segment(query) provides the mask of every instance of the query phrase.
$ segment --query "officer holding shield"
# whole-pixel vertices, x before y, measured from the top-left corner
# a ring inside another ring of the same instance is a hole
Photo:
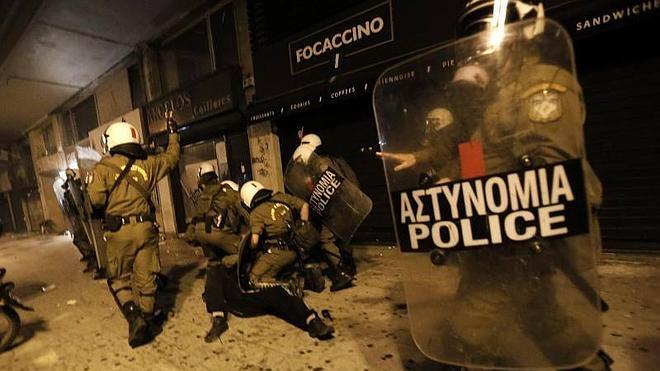
[[[411,169],[424,157],[404,140],[398,141],[388,116],[395,103],[410,110],[418,103],[406,97],[408,89],[419,89],[420,84],[436,85],[434,79],[445,80],[455,120],[461,127],[447,147],[432,145],[432,157],[455,167],[448,180],[479,178],[487,175],[516,172],[551,164],[580,159],[584,176],[573,180],[577,188],[583,180],[589,208],[600,204],[600,184],[585,159],[583,134],[584,110],[580,88],[573,74],[572,50],[566,33],[555,23],[543,19],[543,7],[520,2],[486,1],[470,1],[460,21],[462,30],[471,33],[487,27],[490,31],[459,40],[455,44],[414,58],[391,70],[424,68],[447,58],[456,58],[459,68],[454,71],[440,71],[411,83],[388,87],[380,86],[374,94],[380,132],[384,142],[399,151],[381,153],[389,168],[388,183],[398,186],[392,192],[410,189],[412,177],[402,170]],[[414,338],[421,348],[441,361],[471,367],[513,368],[574,367],[589,362],[584,369],[609,369],[603,352],[593,357],[599,343],[600,326],[594,253],[599,245],[595,218],[585,212],[584,222],[592,225],[591,232],[548,239],[533,234],[528,238],[502,244],[486,239],[483,248],[447,251],[444,259],[437,259],[444,251],[433,250],[432,261],[425,261],[422,254],[408,255],[420,277],[406,287]],[[482,237],[500,227],[491,223],[475,230]],[[439,186],[413,191],[419,196],[439,191]],[[525,231],[526,224],[520,220],[508,228]],[[519,20],[528,15],[538,16],[525,22],[508,24],[509,20]],[[429,217],[432,223],[449,219],[438,215]],[[449,187],[442,187],[443,196],[451,197]],[[433,343],[439,331],[446,338]],[[484,221],[476,217],[464,221]]]
[[[74,245],[78,248],[82,256],[81,261],[86,262],[86,269],[82,272],[94,271],[94,279],[98,278],[102,275],[97,264],[97,259],[95,251],[90,242],[86,225],[86,215],[83,215],[83,205],[78,205],[70,189],[74,187],[81,189],[81,183],[80,179],[76,179],[76,175],[74,169],[66,169],[65,173],[67,178],[63,185],[61,186],[64,191],[62,203],[66,215],[72,227],[73,241]]]
[[[337,236],[326,226],[322,222],[316,214],[312,221],[320,232],[319,248],[324,259],[329,263],[328,275],[332,282],[331,291],[337,291],[351,287],[355,272],[355,265],[348,241],[343,241],[342,248],[338,247],[339,242]],[[359,189],[359,182],[355,173],[344,159],[336,156],[332,156],[323,149],[321,138],[315,134],[307,134],[301,138],[301,143],[294,153],[293,158],[300,159],[304,162],[310,162],[310,151],[318,154],[309,165],[318,169],[318,173],[323,173],[326,169],[331,168],[337,171],[339,175],[351,182]]]
[[[145,344],[153,338],[154,320],[154,306],[157,287],[157,273],[161,270],[158,251],[158,233],[156,225],[155,210],[150,198],[151,193],[158,181],[167,175],[178,163],[180,150],[177,126],[172,117],[172,112],[168,112],[167,126],[169,134],[169,141],[166,151],[158,155],[148,156],[140,144],[139,134],[135,126],[126,122],[118,122],[110,125],[104,133],[104,147],[110,155],[99,162],[88,180],[87,190],[93,207],[104,210],[104,237],[107,242],[108,266],[107,270],[109,289],[129,324],[128,344],[133,348]]]

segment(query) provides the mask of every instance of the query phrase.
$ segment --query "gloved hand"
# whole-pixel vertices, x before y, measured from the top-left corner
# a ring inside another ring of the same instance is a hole
[[[173,134],[177,133],[178,126],[176,122],[173,117],[174,117],[174,112],[170,109],[165,115],[167,123],[167,129],[169,134]]]
[[[224,225],[224,220],[223,215],[216,215],[213,219],[214,226],[219,229],[222,229]]]

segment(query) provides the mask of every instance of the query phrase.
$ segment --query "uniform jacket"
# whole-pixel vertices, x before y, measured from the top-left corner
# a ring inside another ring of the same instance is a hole
[[[125,216],[151,213],[147,202],[143,195],[125,180],[118,185],[111,195],[107,195],[119,175],[112,169],[102,164],[106,162],[114,164],[123,169],[130,159],[122,155],[116,154],[109,157],[104,157],[94,169],[87,188],[91,203],[96,208],[102,208],[108,203],[104,214],[109,215]],[[130,176],[149,192],[155,188],[157,182],[170,172],[178,163],[180,151],[179,138],[178,134],[169,134],[169,143],[165,152],[157,155],[149,156],[145,160],[137,159],[126,176]]]
[[[241,206],[239,194],[230,187],[222,184],[216,180],[211,182],[206,185],[198,198],[193,217],[212,217],[222,215],[225,220],[225,225],[238,234],[242,225],[247,225],[249,216],[246,210]]]
[[[288,194],[280,193],[275,193],[269,199],[258,204],[250,213],[250,230],[252,234],[264,235],[267,238],[278,238],[286,236],[290,227],[292,227],[296,217],[305,203],[302,199]]]

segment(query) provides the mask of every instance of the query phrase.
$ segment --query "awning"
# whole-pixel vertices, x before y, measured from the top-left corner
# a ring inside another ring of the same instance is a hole
[[[271,97],[255,101],[247,107],[247,118],[249,123],[277,119],[347,100],[370,95],[376,80],[383,67],[331,77],[328,81],[322,81],[276,97]]]

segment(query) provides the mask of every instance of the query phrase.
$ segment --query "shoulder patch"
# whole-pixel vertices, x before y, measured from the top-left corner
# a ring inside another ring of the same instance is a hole
[[[528,117],[532,122],[543,123],[549,123],[557,120],[563,115],[561,93],[555,90],[543,90],[529,96],[527,101],[528,109]]]
[[[283,219],[289,210],[289,208],[285,205],[281,203],[277,202],[272,206],[272,207],[270,211],[272,221],[273,220],[274,221],[279,219]]]

